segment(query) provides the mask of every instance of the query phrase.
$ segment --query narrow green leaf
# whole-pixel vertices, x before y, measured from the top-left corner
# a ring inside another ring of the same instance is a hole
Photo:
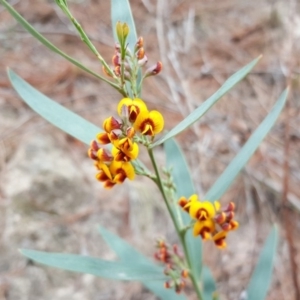
[[[157,141],[151,145],[151,148],[155,147],[163,143],[167,140],[177,135],[189,127],[204,115],[219,99],[229,91],[249,73],[258,62],[260,60],[261,56],[260,56],[231,76],[225,82],[218,91],[217,91],[188,116],[171,130]]]
[[[211,300],[215,298],[217,289],[216,288],[216,284],[214,279],[210,270],[207,266],[203,266],[202,274],[203,290],[203,300]]]
[[[8,70],[8,76],[13,86],[20,96],[31,108],[45,119],[65,132],[77,139],[88,145],[94,140],[97,134],[103,131],[103,130],[76,114],[54,101],[45,96],[30,85],[11,70]],[[139,169],[143,169],[144,172],[151,173],[142,162],[138,160],[132,161],[133,166]],[[110,149],[110,145],[107,145],[108,149]]]
[[[130,5],[129,0],[121,0],[123,1],[115,0],[111,0],[111,19],[114,39],[117,41],[116,26],[117,22],[119,21],[123,23],[127,23],[129,27],[129,34],[127,38],[128,46],[129,48],[132,52],[133,53],[135,45],[138,39],[135,24]],[[137,86],[139,86],[141,81],[142,75],[140,68],[137,75]],[[126,84],[127,90],[128,92],[130,97],[133,97],[132,92],[132,90],[130,85],[127,81]]]
[[[8,70],[8,75],[11,82],[13,86],[20,96],[30,107],[44,118],[51,123],[82,142],[88,144],[96,137],[97,133],[103,131],[88,121],[47,97],[35,89],[11,70]]]
[[[266,299],[268,289],[271,283],[274,262],[278,241],[278,230],[276,226],[274,226],[266,241],[260,256],[257,264],[250,280],[247,290],[247,300],[262,300]]]
[[[273,107],[271,111],[251,136],[239,152],[235,157],[230,163],[221,175],[207,193],[205,198],[211,201],[222,198],[221,197],[230,186],[234,180],[241,170],[251,157],[267,134],[271,129],[277,119],[285,104],[288,93],[288,87],[281,95]]]
[[[128,24],[130,30],[127,39],[127,41],[129,45],[129,48],[133,53],[135,44],[137,41],[137,36],[135,24],[132,14],[130,5],[129,0],[111,0],[111,20],[112,22],[113,34],[116,42],[118,39],[117,40],[116,29],[116,25],[118,21],[124,23],[124,22]]]
[[[164,143],[164,147],[166,155],[167,168],[171,168],[174,183],[176,187],[176,197],[179,199],[182,195],[188,198],[195,193],[195,190],[191,176],[187,163],[183,154],[179,146],[174,139],[170,139]],[[201,269],[202,265],[202,246],[200,238],[195,238],[190,230],[185,233],[185,239],[190,257],[192,262],[193,273],[197,276],[198,280],[200,280]],[[185,226],[189,224],[191,220],[188,214],[180,209],[179,207],[173,207],[173,209],[179,209],[179,212]],[[175,202],[174,205],[178,205]]]
[[[102,260],[102,259],[85,256],[71,254],[53,253],[22,249],[20,250],[23,255],[39,263],[49,266],[65,270],[89,274],[110,279],[125,280],[134,280],[138,281],[147,280],[159,280],[166,279],[166,276],[156,270],[145,265],[133,266],[129,263],[123,262],[114,262]]]
[[[35,30],[33,26],[28,23],[13,7],[4,0],[0,0],[0,2],[16,20],[18,22],[34,37],[38,40],[45,46],[52,51],[58,54],[63,57],[67,60],[81,69],[94,76],[106,82],[116,89],[120,92],[122,91],[114,84],[109,81],[104,77],[94,72],[83,65],[79,62],[62,51],[55,46],[48,40],[36,30]]]
[[[145,266],[148,266],[150,270],[157,272],[163,273],[163,268],[155,264],[142,254],[140,253],[126,242],[124,240],[108,231],[104,227],[99,226],[99,231],[105,241],[115,252],[121,260],[121,262],[125,261],[131,263],[133,267],[141,264]],[[173,290],[165,289],[163,285],[164,281],[142,281],[142,283],[158,297],[163,300],[175,299],[182,300],[187,299],[182,295],[176,294]]]

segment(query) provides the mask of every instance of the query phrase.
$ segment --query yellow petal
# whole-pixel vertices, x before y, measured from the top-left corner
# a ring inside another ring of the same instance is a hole
[[[197,218],[197,214],[198,212],[202,207],[202,206],[201,202],[197,201],[193,201],[195,202],[190,202],[190,206],[189,213],[191,217],[195,219]]]
[[[121,114],[123,105],[125,105],[127,107],[132,104],[132,99],[128,98],[123,98],[119,103],[117,107],[117,111],[120,117],[121,116],[123,115]]]
[[[122,107],[125,105],[129,110],[128,112],[130,116],[130,114],[134,114],[134,120],[130,120],[132,121],[135,121],[136,117],[143,111],[144,111],[148,112],[147,107],[143,100],[136,98],[133,100],[129,98],[123,98],[119,103],[117,109],[119,116],[122,116]]]
[[[124,173],[130,180],[134,179],[135,175],[133,166],[130,163],[126,162],[113,161],[110,166],[110,170],[111,172],[114,176],[118,174],[119,173]]]
[[[131,163],[129,163],[125,162],[127,163],[123,163],[122,168],[124,171],[128,179],[133,180],[135,176],[135,174],[134,169]]]
[[[164,119],[161,113],[157,111],[153,110],[155,111],[150,111],[149,115],[149,119],[153,120],[154,126],[153,128],[154,134],[156,134],[162,131],[164,127]]]
[[[119,152],[119,149],[115,146],[113,146],[111,152],[114,158]]]
[[[216,212],[215,209],[214,205],[210,202],[208,201],[204,201],[203,203],[202,201],[202,206],[204,210],[208,213],[209,218],[213,218],[214,217]]]
[[[102,170],[109,179],[112,179],[112,175],[107,165],[103,163],[99,163],[98,166],[100,170]]]
[[[126,150],[125,153],[125,154],[132,159],[136,159],[138,157],[139,151],[139,147],[137,143],[133,143],[132,148],[132,150],[127,152]]]
[[[225,239],[227,235],[227,232],[223,231],[221,231],[219,232],[213,236],[213,240],[218,248],[222,249],[226,248],[226,244]]]
[[[190,196],[189,200],[193,202],[194,201],[199,201],[198,196],[197,194],[194,194]]]
[[[116,175],[119,169],[122,169],[122,166],[123,162],[119,161],[113,161],[110,165],[109,169],[111,173],[113,176]]]
[[[221,206],[220,202],[218,201],[214,201],[215,210],[218,211],[220,210]]]
[[[147,111],[142,111],[138,116],[133,125],[135,130],[140,132],[144,130],[143,129],[142,126],[144,121],[148,118],[149,112]]]
[[[201,237],[205,240],[210,239],[211,237],[211,233],[215,231],[215,226],[214,222],[210,219],[209,219],[205,221],[197,221],[194,226],[193,231],[194,236],[201,235]]]
[[[146,135],[150,135],[152,136],[158,133],[163,129],[164,125],[164,120],[160,112],[156,111],[149,111],[151,112],[145,111],[141,111],[138,116],[134,123],[134,126],[135,130],[139,131],[143,134]]]

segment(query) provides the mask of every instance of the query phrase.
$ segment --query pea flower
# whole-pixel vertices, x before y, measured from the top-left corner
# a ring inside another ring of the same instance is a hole
[[[134,127],[136,131],[140,131],[142,135],[146,135],[153,136],[161,132],[164,126],[164,121],[163,117],[160,112],[154,110],[152,111],[142,111],[137,117],[135,122],[134,123]]]
[[[215,244],[218,248],[222,249],[226,247],[226,243],[225,239],[229,231],[234,230],[238,227],[238,222],[234,220],[233,221],[234,215],[235,204],[231,201],[225,209],[221,209],[220,203],[216,200],[213,204],[209,201],[200,201],[195,193],[188,199],[181,197],[178,202],[178,203],[191,217],[194,221],[193,230],[194,237],[200,235],[203,240],[213,240]]]
[[[104,163],[100,162],[96,163],[96,166],[99,172],[96,175],[96,179],[103,183],[105,188],[109,189],[111,188],[116,184],[120,184],[124,182],[126,178],[133,180],[135,176],[134,168],[133,167],[130,163],[126,162],[113,161],[109,166]]]

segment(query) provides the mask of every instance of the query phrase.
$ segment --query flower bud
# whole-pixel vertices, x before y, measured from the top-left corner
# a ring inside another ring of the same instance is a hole
[[[184,269],[186,270],[182,270],[181,275],[183,278],[187,278],[189,274],[188,270]]]
[[[115,75],[119,77],[120,75],[121,77],[121,70],[120,66],[116,66],[114,69],[114,71]]]
[[[103,162],[108,162],[113,160],[113,156],[105,149],[104,148],[100,148],[97,152],[97,156],[100,161]]]
[[[111,73],[111,70],[109,70],[104,66],[102,66],[102,70],[105,75],[111,78],[113,77]]]
[[[116,25],[116,31],[119,42],[121,46],[125,44],[127,37],[129,33],[129,27],[127,23],[121,23],[119,20]]]
[[[95,150],[94,150],[90,148],[89,150],[88,148],[88,154],[89,158],[90,158],[94,160],[98,160],[98,158]]]
[[[143,47],[139,49],[136,55],[138,59],[139,60],[143,59],[145,55],[145,51]]]
[[[116,53],[120,53],[120,50],[121,48],[119,43],[115,43],[115,51]]]
[[[229,223],[225,222],[227,223],[222,224],[221,227],[224,231],[229,231],[233,228],[232,227]]]
[[[91,149],[95,151],[98,151],[100,147],[98,143],[94,140],[92,142],[91,140],[90,147]]]
[[[138,65],[142,67],[145,66],[148,61],[148,59],[146,55],[144,55],[144,57],[142,59],[138,60]]]
[[[235,209],[235,203],[234,202],[230,202],[224,210],[225,212],[234,211]]]
[[[227,222],[231,221],[234,217],[234,212],[232,211],[230,211],[226,213],[226,220]]]
[[[113,129],[110,133],[109,135],[111,140],[114,141],[118,140],[120,136],[122,133],[123,132],[119,129]]]
[[[169,280],[165,282],[164,285],[165,288],[170,288],[174,286],[174,281],[173,280]]]
[[[234,230],[238,228],[239,227],[239,223],[236,221],[232,220],[230,221],[231,229],[232,230]]]
[[[139,37],[136,43],[135,48],[137,50],[143,47],[144,43],[144,41],[143,37]]]
[[[122,125],[122,121],[118,119],[117,119],[112,116],[113,117],[110,117],[104,120],[103,125],[104,130],[108,133],[110,133],[112,130],[117,129],[121,129]]]
[[[226,220],[226,216],[227,217],[225,212],[221,212],[221,213],[216,214],[214,218],[215,222],[219,224],[223,224]]]
[[[162,64],[161,62],[157,62],[155,65],[146,70],[145,77],[152,76],[156,75],[160,73],[162,69]]]
[[[116,68],[116,66],[120,66],[120,58],[119,54],[115,54],[114,56],[113,54],[112,61],[113,64]]]

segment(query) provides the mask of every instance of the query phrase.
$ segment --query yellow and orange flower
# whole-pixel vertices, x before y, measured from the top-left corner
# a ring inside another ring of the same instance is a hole
[[[194,236],[200,235],[203,240],[207,240],[212,239],[217,247],[221,249],[225,248],[226,244],[225,240],[227,235],[229,231],[234,230],[238,227],[238,222],[234,220],[233,221],[235,205],[231,202],[225,209],[221,210],[221,206],[219,202],[215,201],[214,203],[207,201],[200,201],[197,195],[193,194],[189,199],[182,197],[179,199],[178,203],[191,217],[195,221],[193,227],[193,232]]]
[[[120,184],[124,182],[126,178],[133,180],[135,176],[134,168],[133,167],[130,163],[126,162],[121,162],[113,161],[108,167],[105,163],[99,162],[96,163],[96,166],[99,171],[96,175],[96,179],[102,182],[103,182],[105,188],[109,189],[111,188],[116,184]]]
[[[128,162],[128,161],[136,159],[138,157],[139,149],[138,144],[134,142],[129,138],[125,138],[121,139],[114,142],[112,150],[112,154],[114,158],[115,161],[123,161]]]
[[[117,109],[119,116],[124,117],[124,113],[126,117],[128,113],[128,118],[131,123],[134,123],[139,114],[144,111],[147,111],[147,107],[143,100],[142,100],[138,98],[130,99],[132,98],[123,98],[119,103]],[[125,111],[124,109],[125,107]]]
[[[153,136],[157,134],[163,130],[164,126],[164,119],[161,113],[157,111],[154,110],[149,112],[148,110],[143,110],[145,111],[140,111],[134,123],[134,129],[137,131],[141,132],[142,135],[148,135]]]
[[[205,202],[198,201],[194,198],[190,203],[189,213],[192,218],[197,220],[194,226],[194,228],[193,232],[194,236],[201,235],[201,237],[205,240],[210,239],[215,230],[215,223],[213,219],[216,213],[216,209],[215,205],[208,201],[203,201]]]

